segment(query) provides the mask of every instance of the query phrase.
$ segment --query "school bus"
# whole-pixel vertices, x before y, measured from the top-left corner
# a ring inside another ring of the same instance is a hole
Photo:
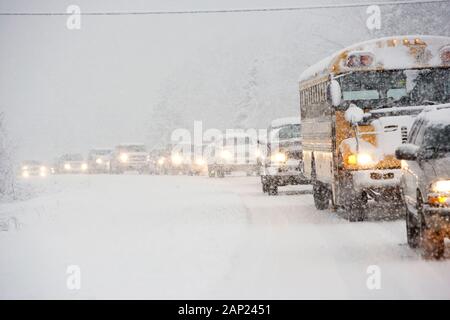
[[[333,209],[344,208],[349,221],[359,221],[364,220],[368,200],[385,201],[389,204],[400,204],[402,200],[399,187],[401,162],[395,158],[395,150],[398,145],[406,142],[413,120],[423,109],[450,102],[450,38],[437,36],[398,36],[372,40],[353,45],[338,52],[310,67],[301,74],[299,82],[302,129],[304,169],[306,177],[312,181],[314,202],[317,209],[322,210],[329,208],[330,201]]]

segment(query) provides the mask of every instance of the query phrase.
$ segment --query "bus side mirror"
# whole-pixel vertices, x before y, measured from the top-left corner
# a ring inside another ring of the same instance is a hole
[[[339,82],[335,80],[331,80],[331,81],[328,87],[328,98],[332,105],[332,106],[336,107],[340,105],[341,101],[342,91],[341,93],[341,88]]]
[[[351,104],[347,109],[345,112],[344,116],[346,121],[350,122],[353,125],[355,125],[362,121],[364,116],[364,111],[360,108],[355,105],[356,104]]]

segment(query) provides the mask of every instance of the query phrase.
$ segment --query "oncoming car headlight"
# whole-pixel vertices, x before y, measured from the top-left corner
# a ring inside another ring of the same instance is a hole
[[[69,163],[65,163],[64,165],[64,169],[67,170],[71,170],[71,165]]]
[[[431,184],[431,189],[430,187],[431,192],[433,192],[428,195],[428,203],[433,206],[442,206],[446,207],[450,206],[450,180],[439,180]]]
[[[182,162],[182,157],[178,154],[173,154],[172,157],[172,163],[177,166],[181,164]]]
[[[199,166],[204,166],[206,163],[204,159],[200,158],[199,158],[195,160],[195,164]]]
[[[231,152],[227,150],[223,150],[220,155],[221,157],[222,158],[226,160],[228,160],[232,158],[232,156]]]
[[[279,152],[275,154],[272,157],[272,161],[279,162],[285,162],[286,160],[286,155],[283,153]]]
[[[97,163],[95,164],[99,164],[99,165],[103,163],[103,160],[101,158],[97,158],[95,162]]]
[[[440,180],[435,182],[431,185],[431,189],[433,192],[440,193],[450,193],[450,180]]]
[[[39,174],[42,178],[43,177],[47,176],[47,167],[43,166],[41,166],[39,170]]]
[[[119,157],[119,160],[123,163],[129,162],[128,161],[129,157],[128,154],[124,153],[121,153]]]
[[[88,169],[88,165],[85,163],[84,162],[81,166],[81,170],[84,171],[86,171]]]

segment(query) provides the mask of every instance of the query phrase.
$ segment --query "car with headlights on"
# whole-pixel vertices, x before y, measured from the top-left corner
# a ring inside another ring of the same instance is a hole
[[[121,144],[116,146],[113,153],[111,157],[110,168],[110,172],[117,174],[121,174],[127,171],[136,171],[141,174],[145,173],[149,171],[149,154],[145,145],[140,143],[132,143],[130,144]]]
[[[439,259],[444,256],[445,246],[444,239],[450,237],[450,104],[439,107],[433,107],[434,110],[422,112],[413,123],[407,143],[400,146],[396,149],[396,157],[401,160],[402,175],[401,180],[401,189],[406,208],[406,221],[407,241],[410,247],[422,249],[422,253],[425,258]]]
[[[92,149],[88,152],[88,156],[87,160],[89,173],[109,173],[110,169],[110,164],[111,158],[113,151],[112,149],[104,148],[95,148],[97,149]]]
[[[209,177],[217,177],[222,178],[234,172],[244,172],[247,176],[254,175],[259,175],[261,166],[261,153],[256,135],[256,133],[253,135],[247,132],[239,130],[234,131],[230,130],[225,136],[220,138],[216,142],[209,144],[204,153],[206,154],[205,160],[207,163],[207,168]]]
[[[87,173],[88,171],[88,165],[81,154],[63,154],[57,161],[55,167],[55,172],[60,174]]]
[[[30,177],[31,176],[35,176],[46,177],[50,172],[49,173],[49,168],[41,162],[39,161],[32,160],[28,161],[24,161],[21,165],[21,177],[26,178]]]
[[[302,148],[301,138],[301,126],[299,117],[291,117],[273,120],[268,130],[267,152],[261,172],[261,180],[263,192],[272,195],[278,194],[278,187],[283,186],[292,185],[307,184],[310,182],[303,176]]]

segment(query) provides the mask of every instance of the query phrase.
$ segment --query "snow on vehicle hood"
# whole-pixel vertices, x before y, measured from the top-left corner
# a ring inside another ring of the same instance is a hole
[[[410,115],[403,116],[391,116],[381,117],[375,120],[371,123],[374,128],[377,135],[377,148],[381,154],[379,155],[391,155],[395,154],[395,151],[398,146],[405,142],[415,118],[414,116]]]

